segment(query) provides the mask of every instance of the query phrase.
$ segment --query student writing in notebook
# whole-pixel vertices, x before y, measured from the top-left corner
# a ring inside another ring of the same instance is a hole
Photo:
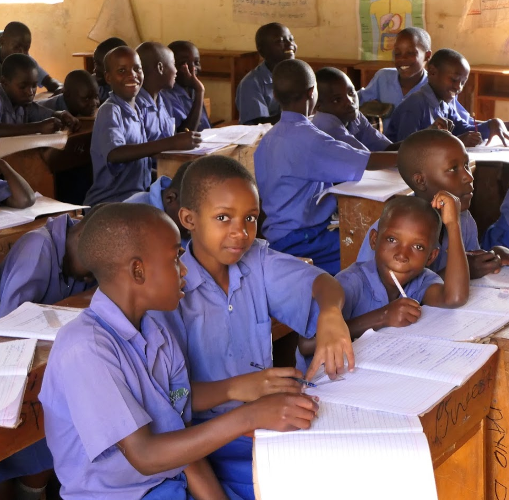
[[[188,168],[182,181],[180,219],[191,234],[191,241],[182,259],[188,270],[183,297],[176,313],[166,313],[163,318],[175,333],[187,359],[193,395],[192,404],[196,422],[210,421],[264,395],[279,392],[300,392],[303,386],[291,377],[302,377],[302,373],[294,368],[272,368],[271,316],[305,336],[317,335],[317,351],[308,373],[311,378],[322,362],[331,378],[343,369],[345,353],[351,370],[354,362],[349,333],[342,318],[343,293],[340,284],[325,272],[294,257],[272,250],[266,241],[255,238],[259,213],[259,199],[255,182],[251,174],[234,159],[222,156],[207,156],[194,161]],[[208,456],[219,479],[244,499],[254,499],[252,472],[252,438],[242,437]]]
[[[113,90],[110,97],[99,109],[92,134],[91,153],[93,168],[93,183],[85,198],[85,204],[92,205],[106,201],[123,201],[136,192],[145,191],[150,187],[152,175],[152,156],[169,149],[191,149],[201,142],[200,133],[188,132],[172,137],[167,137],[151,140],[161,134],[155,108],[152,116],[157,118],[149,121],[146,114],[137,103],[136,98],[143,85],[144,77],[141,61],[137,53],[129,47],[117,47],[108,53],[104,59],[106,80]],[[163,74],[159,74],[159,82],[168,80],[168,76],[161,67]],[[159,90],[155,86],[150,97],[154,103]],[[153,62],[157,68],[164,65],[161,60]]]
[[[35,201],[35,195],[32,189],[25,179],[14,170],[8,163],[3,160],[0,160],[0,206],[3,206],[15,208],[26,208],[32,206]]]
[[[461,141],[446,131],[436,130],[425,130],[413,134],[403,141],[398,154],[398,169],[403,179],[414,190],[415,195],[430,202],[439,190],[446,190],[461,200],[460,223],[463,243],[467,253],[471,278],[479,278],[489,273],[499,272],[501,265],[509,265],[509,249],[497,246],[488,251],[480,250],[477,226],[469,210],[474,188],[468,155]],[[449,239],[446,227],[439,239],[439,255],[430,265],[431,269],[441,274],[447,263]],[[357,261],[372,260],[373,254],[369,240],[370,230],[378,228],[378,220],[370,229],[362,244]]]
[[[337,211],[337,202],[333,196],[316,205],[316,197],[322,190],[338,182],[360,180],[365,170],[393,167],[396,163],[397,153],[385,152],[371,152],[353,147],[345,142],[335,140],[329,135],[319,130],[308,118],[317,103],[316,78],[309,65],[299,60],[285,60],[276,66],[273,73],[274,95],[282,107],[281,119],[262,139],[254,155],[255,173],[266,218],[261,230],[274,249],[297,256],[312,258],[315,265],[334,275],[339,271],[339,238],[337,232],[327,230],[332,215]]]
[[[101,208],[91,217],[80,240],[78,251],[84,266],[92,270],[100,285],[87,309],[60,330],[51,351],[40,395],[44,411],[45,434],[54,459],[56,472],[62,484],[61,496],[66,499],[106,498],[110,500],[183,500],[190,498],[212,500],[240,499],[235,493],[220,486],[204,456],[234,439],[258,428],[285,430],[308,429],[318,410],[318,405],[312,398],[302,394],[273,394],[241,406],[202,425],[191,426],[191,391],[184,357],[171,331],[149,314],[148,310],[173,310],[184,296],[186,266],[181,260],[182,250],[177,227],[165,213],[151,206],[113,203]]]

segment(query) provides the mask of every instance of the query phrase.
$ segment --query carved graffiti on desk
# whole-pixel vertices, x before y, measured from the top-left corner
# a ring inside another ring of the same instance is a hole
[[[507,473],[504,472],[508,465],[508,460],[507,455],[508,453],[506,437],[507,433],[506,424],[504,417],[503,409],[495,406],[491,406],[490,411],[487,417],[487,425],[488,453],[492,453],[492,459],[488,458],[493,465],[494,484],[492,483],[494,488],[495,500],[506,500],[508,497],[508,489],[505,483]]]

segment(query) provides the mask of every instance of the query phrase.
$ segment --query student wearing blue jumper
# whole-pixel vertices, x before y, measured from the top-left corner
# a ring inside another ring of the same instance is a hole
[[[294,59],[297,48],[293,35],[287,27],[278,23],[271,23],[262,26],[256,31],[255,40],[257,50],[264,61],[244,77],[237,88],[236,95],[236,105],[239,112],[239,120],[240,124],[252,125],[260,123],[275,123],[279,120],[280,114],[279,104],[273,94],[273,84],[272,71],[279,62],[290,59]]]
[[[281,119],[262,139],[254,155],[255,173],[266,218],[261,230],[274,249],[297,256],[313,258],[314,264],[334,275],[339,271],[339,238],[337,232],[328,231],[327,226],[333,213],[337,210],[337,203],[333,196],[316,205],[316,196],[334,183],[359,180],[366,169],[395,167],[397,154],[364,151],[334,139],[311,123],[307,117],[315,107],[317,98],[315,74],[305,62],[297,60],[288,60],[278,64],[273,72],[274,94],[282,109]]]
[[[248,171],[233,159],[220,156],[208,156],[194,161],[185,173],[182,186],[180,217],[183,225],[189,229],[192,239],[182,260],[188,269],[184,291],[177,313],[165,314],[164,318],[172,327],[188,361],[193,397],[192,401],[194,416],[197,421],[214,421],[217,415],[228,414],[244,402],[254,401],[267,394],[282,392],[300,393],[302,386],[290,377],[302,377],[302,373],[294,368],[272,368],[271,316],[306,336],[318,335],[317,353],[306,376],[312,377],[321,364],[325,363],[327,372],[333,379],[343,368],[343,358],[346,353],[350,370],[354,362],[349,334],[340,312],[343,302],[343,292],[338,283],[326,273],[293,257],[271,250],[266,241],[255,239],[259,209],[259,199],[254,179]],[[254,499],[252,479],[252,438],[242,437],[208,457],[218,477],[244,499]],[[264,370],[257,369],[251,363],[262,366]]]
[[[495,223],[489,227],[484,236],[481,246],[484,249],[490,249],[497,246],[509,247],[509,190],[506,194],[500,209],[501,215]]]
[[[484,138],[490,140],[495,136],[499,136],[504,144],[509,137],[509,133],[501,119],[491,119],[476,125],[471,121],[467,121],[457,112],[456,97],[462,90],[468,78],[470,71],[470,67],[466,59],[459,53],[451,49],[441,49],[434,54],[428,63],[428,83],[419,90],[404,100],[395,110],[392,115],[390,124],[386,134],[392,141],[401,141],[412,133],[426,128],[439,118],[446,120],[450,123],[451,132],[456,136],[467,146],[475,146],[481,143]]]
[[[92,134],[91,153],[93,168],[93,183],[85,198],[85,204],[92,205],[105,201],[122,201],[137,192],[146,191],[151,184],[152,156],[168,149],[191,149],[202,141],[198,133],[190,132],[156,140],[148,141],[148,137],[154,137],[160,134],[157,121],[151,122],[153,129],[147,130],[146,126],[149,122],[145,120],[145,115],[136,102],[136,98],[143,84],[144,77],[140,58],[134,50],[123,46],[112,50],[105,56],[105,77],[112,90],[111,96],[99,109]],[[154,101],[166,76],[160,74],[160,79],[154,87],[147,90]]]
[[[421,304],[435,307],[450,308],[460,307],[467,302],[469,294],[469,270],[462,239],[459,221],[461,203],[458,198],[445,191],[439,191],[430,203],[417,197],[397,197],[389,201],[384,208],[377,230],[373,229],[369,235],[370,244],[374,252],[374,259],[363,263],[356,262],[335,276],[345,290],[345,302],[343,313],[353,339],[357,338],[370,328],[377,330],[384,327],[403,327],[415,323],[421,316]],[[434,272],[426,268],[439,255],[436,246],[443,222],[448,232],[450,239],[449,249],[450,257],[443,280]],[[314,347],[314,339],[308,340],[302,339],[299,343],[299,350],[306,355],[312,354]],[[405,293],[401,293],[396,281],[400,284]],[[442,221],[438,212],[442,213]]]
[[[312,120],[313,125],[337,140],[345,142],[355,148],[367,151],[380,151],[397,149],[398,145],[394,145],[390,140],[372,126],[363,114],[359,110],[359,105],[356,91],[351,81],[346,74],[335,68],[322,68],[316,72],[316,78],[318,90],[318,99],[316,107],[317,111]]]
[[[0,206],[4,206],[14,208],[26,208],[32,206],[35,201],[35,195],[32,189],[25,179],[11,167],[8,163],[3,160],[0,160],[0,176],[2,177],[0,180]]]
[[[461,200],[460,224],[463,242],[467,255],[471,278],[479,278],[489,273],[498,272],[502,265],[509,265],[509,250],[499,247],[494,247],[488,252],[480,250],[477,226],[468,209],[473,195],[473,176],[470,169],[468,155],[461,141],[447,132],[439,130],[425,130],[413,134],[402,142],[398,155],[398,169],[403,179],[414,191],[416,196],[431,202],[436,193],[444,189]],[[429,268],[441,274],[448,260],[449,236],[445,229],[439,240],[439,254]],[[374,254],[369,243],[369,232],[363,242],[357,258],[358,262],[371,260]],[[370,229],[377,229],[378,221]]]
[[[175,118],[176,126],[178,131],[193,130],[201,131],[211,127],[203,102],[204,100],[205,88],[202,83],[198,78],[201,68],[199,51],[195,45],[187,41],[174,41],[168,46],[174,53],[177,72],[176,81],[172,88],[162,92],[162,95],[167,105],[172,111]]]
[[[281,431],[308,428],[318,409],[316,402],[306,395],[275,394],[245,405],[204,425],[189,427],[191,415],[190,387],[183,355],[170,330],[146,312],[150,310],[174,310],[184,295],[186,268],[181,261],[182,250],[176,226],[167,215],[151,206],[114,203],[104,207],[92,217],[80,240],[78,251],[83,263],[92,270],[100,285],[88,309],[60,331],[49,358],[40,396],[45,416],[45,433],[54,458],[56,472],[62,484],[61,495],[67,499],[107,498],[113,500],[184,500],[188,498],[214,500],[239,499],[234,493],[220,486],[204,456],[235,438],[261,427]]]

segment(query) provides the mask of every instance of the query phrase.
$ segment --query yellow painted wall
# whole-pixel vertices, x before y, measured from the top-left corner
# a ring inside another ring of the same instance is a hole
[[[143,40],[154,40],[166,43],[176,39],[191,39],[201,48],[253,50],[256,25],[235,23],[232,19],[232,0],[131,0]],[[32,30],[33,44],[32,55],[55,77],[63,79],[68,71],[81,67],[81,61],[70,57],[73,52],[93,49],[97,44],[86,38],[102,6],[102,0],[64,0],[64,3],[53,5],[0,5],[0,26],[14,19],[26,23]],[[463,53],[473,65],[478,63],[509,65],[509,22],[496,28],[476,30],[472,32],[461,30],[459,25],[467,0],[425,0],[427,28],[432,37],[434,50],[447,46]],[[298,53],[304,56],[358,58],[358,45],[356,4],[355,0],[317,0],[320,26],[313,28],[296,28],[292,30],[299,47]],[[212,101],[214,117],[223,117],[229,114],[226,84],[205,82]]]

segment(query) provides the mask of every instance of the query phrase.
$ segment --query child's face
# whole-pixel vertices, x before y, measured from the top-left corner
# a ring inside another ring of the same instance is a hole
[[[97,83],[93,82],[93,84],[88,85],[84,83],[80,83],[73,88],[64,90],[64,98],[70,113],[74,116],[94,116],[99,106],[99,100]]]
[[[176,80],[178,84],[184,87],[187,87],[191,85],[191,76],[193,75],[198,76],[201,70],[200,55],[198,49],[193,45],[183,47],[176,51],[174,56],[177,75]],[[188,72],[183,68],[186,63],[187,64]]]
[[[326,92],[318,91],[319,100],[318,109],[319,111],[332,114],[339,118],[345,125],[353,121],[358,117],[359,107],[357,93],[352,83],[348,77],[329,84]]]
[[[394,283],[390,275],[390,271],[394,272],[399,282],[403,285],[409,282],[421,273],[426,265],[430,264],[436,256],[436,252],[431,253],[436,247],[436,227],[430,227],[428,218],[419,217],[415,214],[408,214],[396,212],[379,227],[379,231],[373,230],[370,234],[370,246],[375,252],[375,259],[379,275],[385,286],[393,286]]]
[[[106,81],[111,87],[113,92],[124,100],[129,101],[134,99],[142,86],[144,77],[141,62],[138,55],[134,52],[121,51],[110,56],[109,65],[109,70],[105,74]]]
[[[197,260],[210,272],[222,266],[228,266],[237,263],[249,249],[253,242],[256,235],[259,212],[259,198],[256,188],[249,182],[243,179],[233,178],[212,186],[197,211],[190,211],[190,216],[193,224],[190,228],[193,244],[193,252]],[[181,217],[183,213],[181,209]]]
[[[14,75],[11,80],[1,77],[2,86],[13,104],[21,106],[25,106],[33,102],[37,88],[38,74],[36,68],[26,71],[17,71]]]
[[[417,195],[422,197],[421,194],[430,202],[435,194],[441,190],[445,190],[458,197],[461,202],[461,211],[469,209],[473,194],[473,176],[470,168],[468,155],[463,144],[458,140],[451,136],[450,140],[441,142],[441,143],[431,147],[422,173],[425,183],[425,192],[416,191]]]
[[[9,55],[19,53],[23,54],[28,55],[31,45],[31,35],[28,33],[22,33],[24,34],[12,35],[7,37],[3,35],[0,39],[0,57],[2,61]]]
[[[428,74],[428,81],[438,99],[442,100],[448,103],[452,101],[462,90],[468,79],[470,68],[462,61],[451,60],[450,62],[443,64],[438,68],[433,65],[429,65]]]
[[[423,69],[431,54],[431,51],[426,52],[419,44],[418,40],[414,37],[409,35],[403,34],[402,36],[398,36],[395,43],[393,51],[394,61],[400,79],[409,79],[422,73]]]
[[[274,27],[263,41],[262,47],[260,47],[260,53],[267,62],[274,65],[286,59],[294,59],[297,48],[294,38],[290,31],[287,27]]]

